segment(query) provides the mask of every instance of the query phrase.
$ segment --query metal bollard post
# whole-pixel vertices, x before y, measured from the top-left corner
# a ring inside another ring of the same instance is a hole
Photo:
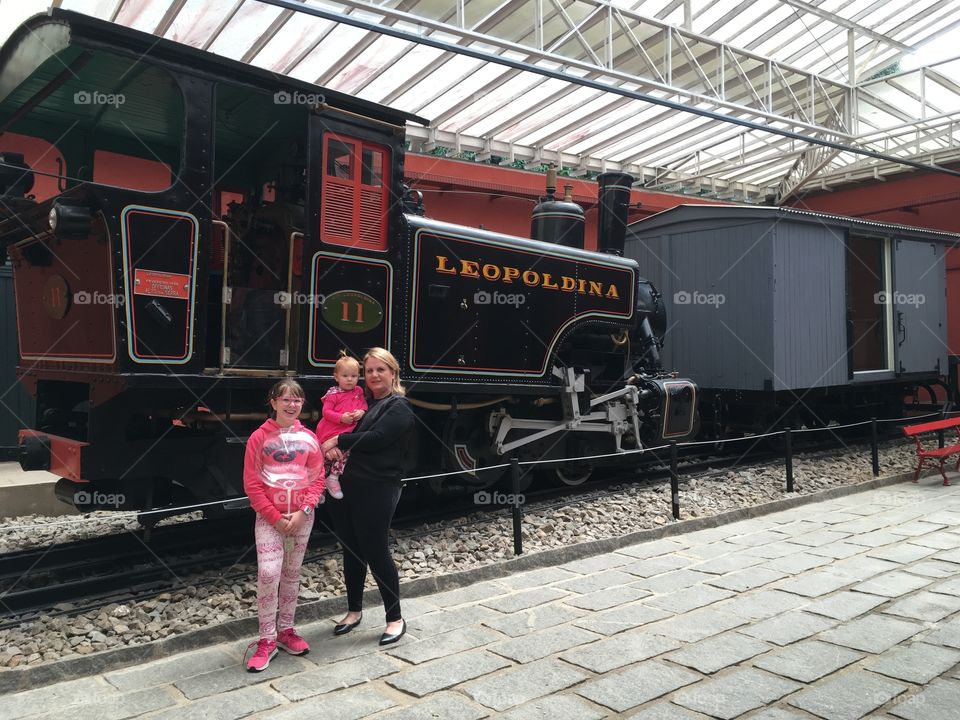
[[[670,479],[671,493],[672,515],[675,520],[680,520],[679,490],[678,477],[678,470],[677,445],[676,441],[670,441]]]
[[[521,511],[519,500],[520,496],[520,471],[518,458],[514,457],[510,460],[511,468],[513,497],[512,512],[514,549],[514,554],[518,556],[523,553],[522,542]]]
[[[790,493],[794,492],[793,458],[792,453],[792,434],[791,427],[787,426],[784,432],[785,461],[786,467],[786,491]]]
[[[871,446],[872,470],[874,477],[879,476],[880,472],[879,463],[878,432],[878,425],[877,420],[874,416],[871,420]]]

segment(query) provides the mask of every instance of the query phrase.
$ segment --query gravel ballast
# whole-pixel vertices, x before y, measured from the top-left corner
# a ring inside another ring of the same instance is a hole
[[[134,602],[116,603],[70,616],[70,606],[59,607],[60,614],[42,615],[0,633],[0,669],[33,666],[121,647],[142,645],[190,631],[256,615],[256,567],[252,542],[233,567],[184,577],[170,591]],[[672,522],[668,482],[618,485],[585,497],[525,506],[523,537],[525,555],[664,526]],[[794,457],[795,494],[785,493],[783,462],[680,478],[681,519],[701,518],[795,496],[872,480],[869,447],[857,447],[834,457]],[[505,510],[494,515],[482,514],[397,533],[394,553],[402,581],[449,574],[500,562],[514,557],[510,512]],[[22,516],[0,522],[0,553],[56,542],[60,543],[138,528],[133,517],[96,513],[71,519]],[[344,594],[338,553],[331,553],[303,565],[301,603]],[[917,456],[912,446],[900,445],[881,449],[880,461],[884,476],[914,469]]]

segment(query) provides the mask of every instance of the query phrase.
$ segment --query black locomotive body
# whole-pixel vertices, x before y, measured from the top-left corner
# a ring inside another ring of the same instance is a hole
[[[279,377],[298,377],[316,408],[341,348],[358,357],[369,347],[386,346],[396,355],[421,421],[417,455],[420,469],[469,471],[433,484],[434,489],[490,484],[498,474],[480,470],[509,456],[545,459],[604,454],[691,436],[696,418],[696,386],[661,370],[658,351],[666,327],[662,301],[632,259],[582,250],[582,216],[551,196],[541,207],[531,240],[428,220],[417,196],[403,187],[404,124],[419,118],[73,13],[54,10],[17,29],[0,52],[0,219],[0,241],[14,268],[22,380],[37,397],[37,423],[21,436],[23,467],[60,473],[63,499],[119,498],[117,508],[161,507],[242,496],[240,468],[245,438],[264,416],[266,389]],[[601,245],[622,250],[625,214],[623,177],[611,176],[604,191]],[[584,480],[589,464],[557,470],[568,483]],[[58,161],[46,176],[39,168],[48,153]]]

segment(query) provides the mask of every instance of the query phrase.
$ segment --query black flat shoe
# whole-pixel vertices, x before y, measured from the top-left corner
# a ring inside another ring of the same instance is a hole
[[[360,624],[362,620],[362,612],[360,616],[354,623],[341,623],[336,625],[333,632],[335,636],[343,635],[348,633]]]
[[[400,632],[395,634],[385,633],[380,637],[379,645],[382,646],[396,643],[405,633],[407,628],[405,620],[401,620],[402,624]]]

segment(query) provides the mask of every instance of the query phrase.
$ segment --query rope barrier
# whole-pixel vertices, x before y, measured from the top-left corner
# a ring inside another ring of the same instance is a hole
[[[623,458],[671,449],[671,444],[616,452],[551,460],[527,460],[518,462],[518,466],[547,466],[561,464],[575,464],[613,458]],[[246,496],[237,496],[231,498],[170,508],[161,508],[143,511],[119,511],[112,513],[110,519],[125,519],[163,514],[168,515],[186,514],[207,507],[223,505],[246,500]],[[790,431],[794,433],[804,433],[834,431],[870,425],[874,423],[889,423],[912,422],[933,417],[960,416],[960,411],[950,411],[945,413],[931,413],[919,416],[871,420],[819,428],[804,428]],[[401,478],[401,485],[406,485],[426,480],[501,470],[511,467],[510,462],[467,470],[452,471]],[[785,435],[785,431],[778,431],[733,438],[673,443],[678,448],[709,445],[720,446],[736,442],[753,441]],[[83,517],[78,519],[30,525],[0,526],[0,532],[6,531],[38,529],[96,521],[109,518],[97,518]]]

